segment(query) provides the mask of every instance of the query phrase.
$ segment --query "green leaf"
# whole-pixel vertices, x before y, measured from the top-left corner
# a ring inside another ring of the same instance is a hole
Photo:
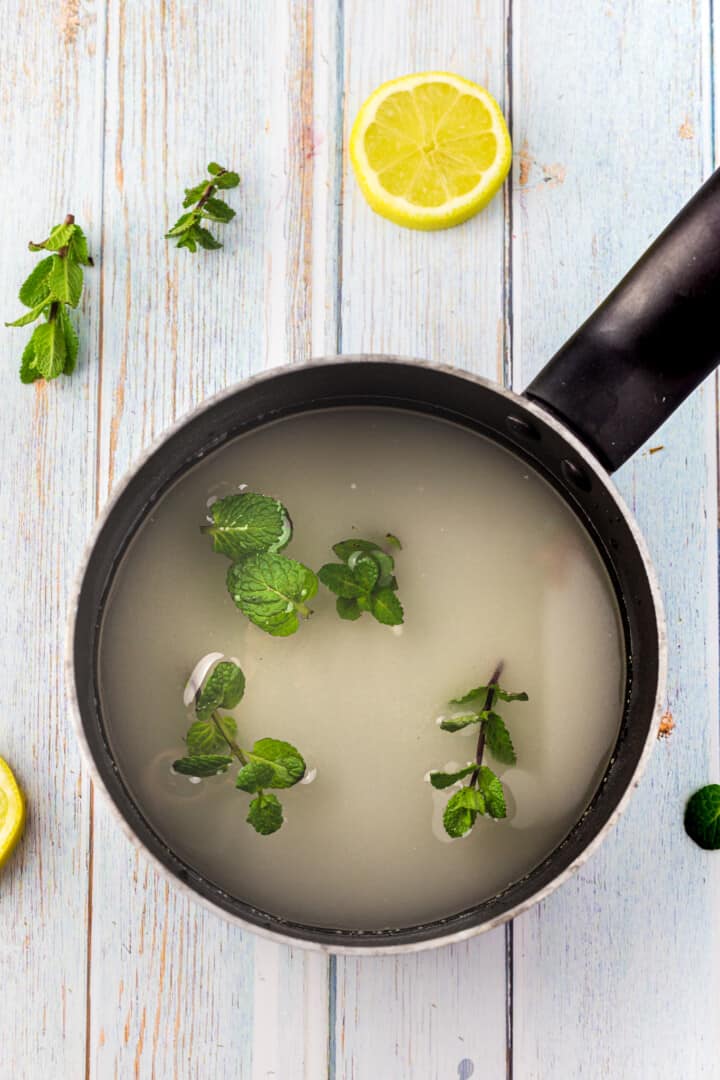
[[[165,234],[165,238],[170,238],[184,234],[197,222],[197,215],[195,211],[190,211],[181,215],[172,228]]]
[[[212,525],[201,526],[201,531],[212,537],[214,551],[225,555],[234,560],[240,560],[249,555],[262,552],[278,553],[287,545],[292,537],[292,524],[286,508],[277,500],[257,493],[246,493],[239,495],[231,495],[217,501],[211,507]]]
[[[379,549],[376,543],[360,539],[349,539],[334,544],[332,550],[342,561],[347,562],[351,555],[356,552],[371,552]]]
[[[221,772],[225,772],[232,762],[231,756],[212,754],[204,754],[185,757],[174,762],[173,767],[175,772],[185,775],[204,778],[213,776]]]
[[[21,327],[29,324],[38,319],[49,305],[50,299],[45,299],[37,304],[33,309],[27,312],[16,320],[12,322],[5,322],[6,327]]]
[[[323,585],[338,596],[348,599],[355,599],[366,593],[366,589],[358,580],[354,572],[345,563],[329,563],[322,566],[318,572],[318,576]]]
[[[63,372],[66,359],[66,343],[62,323],[58,318],[50,322],[43,323],[36,328],[33,334],[33,339],[35,354],[35,366],[42,376],[49,380],[58,376]]]
[[[456,783],[460,780],[474,772],[477,764],[473,763],[453,773],[447,773],[439,771],[432,771],[430,774],[430,782],[435,789],[444,789],[449,787]]]
[[[227,749],[227,745],[215,726],[212,722],[204,720],[197,720],[190,727],[186,736],[186,744],[190,755],[212,755]]]
[[[255,793],[267,786],[272,786],[272,781],[274,774],[274,769],[270,764],[259,761],[250,761],[238,772],[236,780],[236,787],[249,793]]]
[[[83,282],[83,272],[80,266],[69,258],[63,258],[54,255],[53,262],[48,278],[48,284],[54,297],[73,307],[77,306],[82,292]]]
[[[203,212],[211,219],[220,222],[229,222],[237,214],[234,210],[221,200],[211,197],[203,205]]]
[[[246,755],[250,763],[254,762],[266,766],[272,770],[272,780],[266,781],[264,785],[280,789],[292,787],[300,781],[305,773],[305,762],[298,750],[287,742],[271,738],[264,738],[255,743],[251,752]]]
[[[227,577],[228,590],[237,607],[255,624],[273,636],[287,636],[295,632],[299,625],[298,612],[305,618],[312,614],[305,603],[317,592],[317,579],[312,570],[300,563],[282,555],[271,553],[263,553],[254,555],[230,567]]]
[[[446,832],[453,838],[461,837],[471,830],[479,813],[484,814],[486,807],[483,795],[473,788],[463,787],[461,790],[452,795],[447,804],[443,816],[443,822]]]
[[[496,760],[504,764],[512,765],[516,763],[517,758],[511,738],[504,721],[501,716],[491,711],[487,713],[485,724],[485,734],[488,750]]]
[[[377,583],[378,588],[388,587],[392,589],[397,589],[397,581],[393,575],[394,565],[394,561],[393,557],[378,549],[372,552],[368,557],[372,558],[378,566],[379,572]]]
[[[24,350],[22,356],[20,370],[20,379],[25,384],[30,384],[42,377],[40,373],[35,366],[35,350],[32,336]]]
[[[75,230],[68,244],[68,257],[72,259],[76,262],[85,265],[92,265],[92,261],[89,254],[87,240],[83,231],[79,226],[75,225]]]
[[[355,579],[360,585],[363,593],[370,593],[378,582],[380,571],[379,565],[372,556],[358,552],[351,555],[348,561],[348,567],[352,572]]]
[[[245,677],[239,666],[230,661],[221,661],[215,667],[201,688],[196,698],[195,709],[198,720],[208,720],[216,709],[220,708],[231,709],[238,705],[243,696],[245,688]]]
[[[283,823],[282,807],[276,796],[271,793],[267,794],[263,793],[251,801],[247,821],[260,835],[269,835],[279,830]]]
[[[207,181],[203,181],[193,187],[185,189],[185,196],[182,204],[185,209],[192,206],[198,202],[204,193],[207,187]]]
[[[75,224],[61,224],[56,226],[52,229],[48,239],[41,244],[29,245],[32,250],[44,249],[52,251],[56,251],[67,245],[71,239],[76,229]]]
[[[478,788],[484,798],[487,812],[492,818],[498,819],[506,817],[506,806],[503,787],[501,781],[493,771],[485,765],[480,767],[478,781]]]
[[[65,340],[66,356],[62,374],[71,375],[76,368],[79,345],[78,336],[65,308],[61,306],[58,312],[58,319],[60,320]]]
[[[709,784],[696,791],[687,803],[684,820],[685,830],[692,840],[702,848],[708,850],[720,850],[720,784]]]
[[[482,721],[483,715],[480,713],[444,718],[439,725],[441,729],[450,732],[456,732],[463,729],[468,726]]]
[[[498,699],[506,702],[517,701],[528,701],[528,694],[524,692],[516,693],[508,692],[502,689],[498,686],[495,686],[495,694]]]
[[[336,602],[336,607],[338,615],[345,620],[354,621],[361,617],[362,612],[358,605],[358,600],[341,597],[337,597]]]
[[[456,698],[450,699],[450,704],[464,705],[479,698],[485,698],[491,690],[494,690],[494,686],[480,686],[472,689],[460,697]]]
[[[50,292],[47,280],[53,261],[54,256],[49,255],[39,261],[21,287],[18,294],[20,302],[27,307],[34,308],[48,298]]]
[[[222,248],[222,243],[216,240],[206,228],[200,226],[196,226],[193,231],[193,236],[203,249],[210,250],[216,250]]]
[[[397,625],[403,623],[403,608],[398,598],[390,588],[382,588],[372,595],[372,613],[378,622],[387,625]]]
[[[230,189],[238,186],[240,182],[240,176],[235,172],[227,171],[220,174],[216,174],[214,180],[215,185],[221,189]]]
[[[393,534],[388,532],[385,537],[386,543],[397,548],[397,549],[402,550],[402,545],[400,541],[397,536]]]
[[[186,248],[194,253],[197,249],[197,244],[189,233],[187,233],[181,237],[177,244],[177,248]]]
[[[215,162],[210,162],[207,167],[207,170],[210,175],[214,176],[224,171],[222,166],[221,166]]]

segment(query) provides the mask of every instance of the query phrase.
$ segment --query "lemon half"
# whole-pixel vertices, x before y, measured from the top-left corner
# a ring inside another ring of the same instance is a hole
[[[17,843],[22,833],[25,821],[25,801],[22,793],[8,764],[0,757],[0,868],[7,860]]]
[[[441,229],[461,223],[481,210],[499,190],[511,166],[511,140],[500,107],[487,89],[451,73],[429,72],[402,77],[383,84],[362,104],[350,136],[350,155],[359,184],[372,209],[395,223],[417,229]]]

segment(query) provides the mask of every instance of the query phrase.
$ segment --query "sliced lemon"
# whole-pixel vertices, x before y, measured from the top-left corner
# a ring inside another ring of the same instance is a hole
[[[440,72],[426,72],[395,79],[380,86],[363,104],[354,123],[350,139],[350,155],[359,185],[371,207],[379,214],[401,225],[417,229],[444,229],[467,220],[485,206],[500,188],[511,166],[511,141],[504,118],[496,100],[483,87],[456,75]]]
[[[22,793],[8,764],[0,757],[0,868],[7,860],[17,843],[22,833],[25,821],[25,801]]]

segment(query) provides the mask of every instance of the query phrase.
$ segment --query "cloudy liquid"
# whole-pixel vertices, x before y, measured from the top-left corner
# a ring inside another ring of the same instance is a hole
[[[105,616],[100,649],[100,683],[105,718],[116,759],[137,801],[156,830],[190,865],[228,892],[279,917],[346,929],[399,927],[450,915],[500,891],[543,859],[570,830],[598,786],[618,731],[624,687],[624,652],[619,614],[606,570],[582,527],[552,488],[517,458],[477,435],[437,419],[389,410],[347,409],[289,418],[237,439],[188,472],[155,507],[120,566]],[[224,586],[228,562],[199,531],[210,501],[244,487],[279,498],[291,512],[296,532],[286,553],[316,569],[334,558],[330,545],[344,537],[382,538],[389,530],[403,541],[395,562],[405,620],[401,628],[384,627],[365,614],[357,623],[339,620],[332,596],[322,586],[312,604],[314,615],[290,638],[272,638],[251,624],[234,606]],[[245,822],[250,796],[234,789],[234,773],[197,782],[170,771],[193,715],[183,703],[184,685],[197,662],[211,652],[237,658],[247,677],[246,696],[235,711],[242,746],[269,735],[297,745],[316,777],[280,793],[287,820],[278,834],[260,837]],[[450,698],[486,680],[502,659],[504,687],[529,693],[529,701],[502,707],[517,753],[517,766],[494,766],[505,786],[509,816],[501,822],[480,819],[468,837],[450,842],[440,821],[448,792],[435,792],[424,778],[428,771],[473,760],[477,729],[450,735],[436,725]]]

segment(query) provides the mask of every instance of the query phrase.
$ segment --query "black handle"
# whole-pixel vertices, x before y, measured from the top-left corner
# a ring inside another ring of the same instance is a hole
[[[524,393],[546,406],[572,428],[611,472],[625,462],[720,362],[720,172],[719,168],[670,224],[600,306],[531,382]]]

